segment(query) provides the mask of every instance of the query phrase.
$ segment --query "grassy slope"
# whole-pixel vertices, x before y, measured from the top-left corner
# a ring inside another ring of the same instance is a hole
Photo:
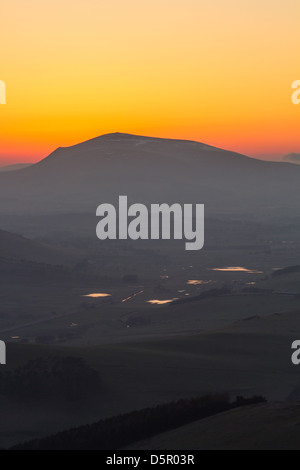
[[[300,403],[294,403],[285,404],[279,403],[269,403],[271,404],[254,405],[234,410],[201,420],[169,432],[158,435],[150,439],[132,445],[127,449],[170,450],[255,450],[300,450],[300,445],[298,428],[300,421]]]

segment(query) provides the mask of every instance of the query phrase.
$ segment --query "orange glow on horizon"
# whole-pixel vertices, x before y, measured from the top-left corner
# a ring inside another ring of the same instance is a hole
[[[244,0],[153,0],[149,2],[137,0],[43,0],[3,0],[1,8],[1,80],[5,81],[7,89],[7,105],[0,105],[0,165],[18,162],[34,162],[42,159],[58,147],[69,146],[109,132],[120,132],[170,138],[194,140],[259,158],[280,159],[285,153],[300,152],[300,106],[292,105],[292,82],[300,78],[298,59],[300,0],[254,0],[250,3]]]

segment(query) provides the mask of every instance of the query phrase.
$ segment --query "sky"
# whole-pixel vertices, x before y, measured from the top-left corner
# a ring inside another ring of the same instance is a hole
[[[292,83],[300,78],[299,56],[300,30],[300,0],[144,0],[0,0],[1,27],[0,32],[0,79],[6,83],[7,93],[5,105],[0,105],[0,165],[18,162],[32,162],[40,160],[58,147],[71,145],[109,132],[121,132],[162,137],[195,140],[260,158],[279,159],[286,153],[300,152],[300,106],[292,104]]]

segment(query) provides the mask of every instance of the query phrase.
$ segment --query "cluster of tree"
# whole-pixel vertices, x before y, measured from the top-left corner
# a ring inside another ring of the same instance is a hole
[[[92,393],[98,393],[101,389],[101,381],[98,372],[88,366],[81,358],[67,357],[49,357],[35,359],[20,367],[14,370],[1,373],[0,378],[0,395],[22,402],[28,402],[40,400],[73,401],[84,399]]]
[[[145,439],[163,432],[180,427],[194,421],[202,419],[234,408],[257,403],[261,403],[267,401],[262,397],[253,397],[249,399],[238,397],[234,402],[230,402],[228,394],[216,394],[190,399],[186,399],[162,405],[156,407],[117,416],[109,419],[103,420],[91,425],[83,426],[69,430],[47,438],[33,441],[14,447],[14,450],[116,450],[143,439]]]

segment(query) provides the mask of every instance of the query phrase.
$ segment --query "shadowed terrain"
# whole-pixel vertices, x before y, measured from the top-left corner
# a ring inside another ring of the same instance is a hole
[[[0,173],[0,338],[7,342],[7,363],[2,379],[0,446],[6,447],[121,414],[210,393],[228,393],[230,397],[259,395],[271,400],[299,400],[300,385],[298,369],[291,363],[291,343],[300,337],[300,215],[300,168],[289,163],[264,162],[195,142],[159,139],[123,134],[110,134],[67,148],[60,148],[39,163],[18,171]],[[205,203],[205,248],[198,252],[186,252],[182,240],[113,240],[102,242],[96,238],[96,208],[101,202],[117,203],[119,195],[127,195],[130,203]],[[235,434],[230,439],[229,418],[227,424],[220,421],[220,436],[199,444],[210,448],[232,446]],[[98,376],[101,386],[88,396],[83,393],[82,380]],[[254,440],[244,438],[236,410],[231,416],[241,437],[240,446],[252,447]],[[33,403],[13,390],[20,381],[28,397],[31,387],[38,399]],[[196,429],[182,445],[195,445],[201,431]],[[259,425],[258,414],[268,408],[258,407],[252,430]],[[177,447],[180,438],[172,434],[168,445]],[[64,380],[64,374],[71,378],[67,384]],[[160,446],[156,440],[148,446]],[[46,392],[50,389],[56,392],[51,396]]]
[[[285,404],[281,403],[270,403],[268,404],[254,405],[229,411],[188,425],[127,447],[126,450],[140,450],[144,449],[151,450],[175,450],[179,449],[188,450],[300,450],[298,429],[300,420],[300,403]]]

